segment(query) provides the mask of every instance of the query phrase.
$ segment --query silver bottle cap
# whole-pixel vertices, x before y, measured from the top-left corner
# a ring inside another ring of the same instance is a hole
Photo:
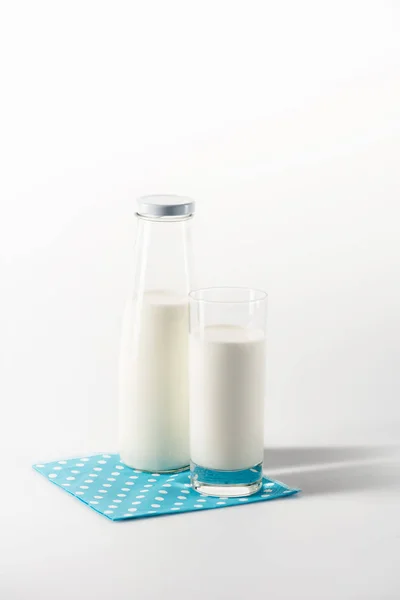
[[[189,198],[175,195],[150,195],[138,198],[137,203],[137,213],[142,216],[151,218],[154,217],[175,217],[188,216],[194,213],[195,209],[195,201]]]

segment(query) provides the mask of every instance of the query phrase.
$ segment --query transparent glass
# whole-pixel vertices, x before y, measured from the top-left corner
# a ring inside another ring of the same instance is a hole
[[[189,466],[189,393],[188,370],[188,295],[191,285],[191,215],[180,217],[145,217],[137,215],[138,221],[132,285],[124,316],[121,346],[119,382],[119,449],[121,460],[132,468],[152,472],[173,472]]]
[[[266,374],[266,317],[267,295],[263,291],[244,288],[209,288],[192,291],[190,295],[190,435],[191,477],[193,488],[201,493],[217,496],[241,496],[253,494],[261,488],[262,480],[265,382]]]

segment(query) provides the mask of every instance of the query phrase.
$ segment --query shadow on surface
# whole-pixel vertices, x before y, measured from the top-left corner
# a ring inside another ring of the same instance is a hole
[[[400,447],[361,447],[327,446],[325,447],[307,447],[267,448],[264,452],[264,472],[273,479],[280,480],[291,487],[298,487],[307,495],[311,495],[379,489],[400,488]],[[289,472],[292,466],[294,472]],[[284,469],[281,474],[278,469]]]
[[[264,449],[264,470],[292,467],[300,467],[308,465],[315,465],[340,462],[350,462],[352,461],[385,458],[397,455],[400,456],[400,448],[388,446],[337,446],[303,447],[273,447]]]
[[[316,470],[304,470],[291,473],[286,472],[281,475],[278,473],[271,474],[271,478],[281,480],[288,486],[300,488],[305,495],[314,495],[344,492],[375,490],[380,489],[384,490],[397,488],[400,493],[400,462],[381,463],[354,465],[344,465],[333,467],[328,467]]]

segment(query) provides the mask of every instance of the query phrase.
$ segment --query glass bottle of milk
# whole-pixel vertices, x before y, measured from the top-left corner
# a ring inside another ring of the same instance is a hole
[[[188,295],[192,283],[190,279],[191,253],[191,234],[190,230],[195,204],[193,200],[183,197],[166,195],[141,197],[137,203],[137,213],[138,222],[132,288],[125,312],[121,344],[119,387],[119,449],[122,462],[135,469],[152,472],[173,472],[186,468],[189,463],[189,393],[188,370]]]

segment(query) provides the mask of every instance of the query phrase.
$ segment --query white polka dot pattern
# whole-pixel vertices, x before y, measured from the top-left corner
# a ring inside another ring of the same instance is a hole
[[[101,454],[92,456],[33,465],[35,470],[94,510],[115,521],[183,512],[198,511],[203,512],[208,510],[259,502],[292,495],[300,490],[289,488],[281,483],[264,478],[262,488],[257,494],[240,498],[212,497],[196,493],[190,485],[190,474],[186,471],[174,474],[147,473],[132,469],[122,464],[118,455]]]

